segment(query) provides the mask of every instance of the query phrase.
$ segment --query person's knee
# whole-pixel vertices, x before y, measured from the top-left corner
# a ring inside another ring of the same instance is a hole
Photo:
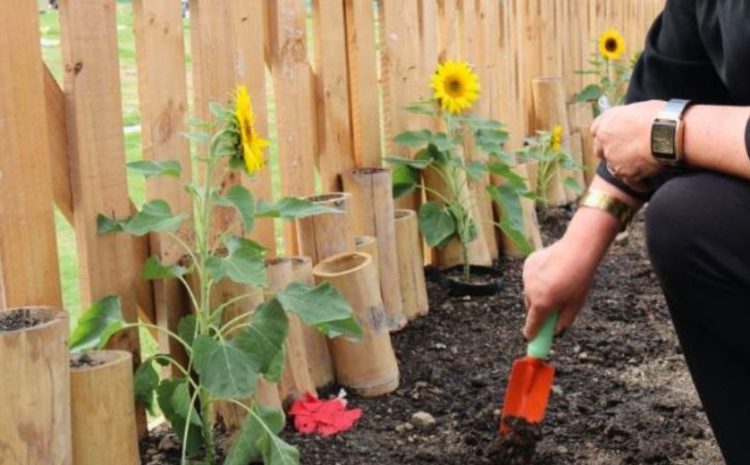
[[[748,268],[742,253],[746,248],[750,224],[747,219],[750,212],[750,185],[745,181],[713,173],[698,173],[674,178],[666,183],[654,194],[646,209],[646,233],[648,250],[654,270],[664,285],[691,285],[695,280],[723,285],[734,285],[742,271]]]

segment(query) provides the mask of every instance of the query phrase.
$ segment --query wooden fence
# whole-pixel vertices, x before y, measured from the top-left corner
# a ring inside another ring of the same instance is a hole
[[[646,30],[664,5],[664,0],[322,0],[190,0],[190,19],[182,19],[180,0],[133,0],[136,38],[143,158],[154,160],[176,159],[188,167],[191,147],[182,135],[188,116],[208,117],[208,101],[228,101],[232,87],[242,82],[252,91],[259,133],[267,135],[275,117],[281,190],[286,195],[316,194],[316,171],[323,191],[339,191],[339,174],[352,167],[380,166],[382,156],[400,151],[390,143],[392,136],[421,122],[401,109],[404,104],[429,95],[427,81],[440,59],[462,58],[476,65],[484,90],[478,112],[508,124],[514,147],[519,147],[532,122],[531,78],[542,75],[564,76],[569,98],[588,81],[573,71],[583,68],[594,45],[590,41],[606,28],[615,27],[625,35],[630,53],[641,48]],[[36,1],[3,0],[0,9],[0,308],[37,304],[61,306],[61,291],[52,205],[56,205],[75,229],[81,276],[82,306],[111,293],[121,295],[126,318],[140,317],[173,327],[185,303],[176,283],[144,282],[138,275],[146,256],[156,253],[169,262],[179,259],[170,243],[159,236],[135,238],[125,235],[99,236],[96,230],[96,213],[102,212],[119,217],[129,216],[133,208],[127,191],[115,0],[61,0],[60,23],[64,78],[59,84],[45,67],[40,52],[39,22]],[[148,180],[147,197],[167,199],[177,212],[190,212],[190,200],[177,180]],[[256,239],[275,253],[276,247],[274,224],[266,221],[256,232]],[[258,197],[272,197],[271,170],[265,170],[251,187]],[[136,331],[118,340],[116,344],[137,354],[140,348]],[[189,21],[192,68],[186,66],[183,21]],[[283,232],[286,252],[295,252],[294,229],[288,225]],[[190,101],[196,115],[187,115]]]

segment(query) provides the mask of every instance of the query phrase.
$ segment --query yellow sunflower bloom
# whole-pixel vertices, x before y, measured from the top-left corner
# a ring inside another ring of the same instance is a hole
[[[430,86],[434,91],[433,97],[439,102],[443,111],[447,111],[453,114],[458,114],[470,108],[479,96],[480,86],[477,75],[474,73],[468,63],[455,61],[445,61],[439,65],[437,70],[431,79]]]
[[[563,129],[561,125],[556,125],[553,129],[551,136],[550,147],[553,152],[557,152],[561,150],[562,145]]]
[[[622,35],[615,29],[609,29],[600,35],[598,41],[600,54],[605,58],[612,61],[617,60],[624,54],[626,47],[625,41]]]
[[[237,86],[235,93],[235,115],[242,148],[242,155],[247,173],[251,175],[265,166],[265,161],[262,150],[268,146],[269,142],[258,135],[254,127],[254,115],[252,107],[251,99],[246,86]]]

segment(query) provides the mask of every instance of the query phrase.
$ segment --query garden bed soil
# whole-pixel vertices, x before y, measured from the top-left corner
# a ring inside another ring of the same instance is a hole
[[[84,353],[80,355],[71,356],[70,361],[70,368],[76,369],[83,368],[89,368],[99,366],[104,364],[106,362],[103,360],[99,360],[92,357],[88,354]]]
[[[40,318],[29,309],[14,309],[16,310],[9,311],[3,314],[0,318],[0,332],[8,331],[13,331],[30,328],[38,325],[44,322],[44,319]]]
[[[499,443],[497,430],[502,401],[512,361],[525,353],[525,343],[520,332],[524,316],[520,261],[504,261],[501,265],[505,286],[501,293],[492,297],[451,298],[435,283],[429,283],[430,313],[410,323],[405,330],[392,336],[401,369],[400,389],[386,397],[367,399],[350,395],[350,406],[363,408],[363,418],[352,431],[330,438],[300,435],[288,424],[284,438],[300,448],[302,465],[425,465],[429,464],[494,465],[528,464],[543,465],[718,465],[722,463],[707,422],[696,397],[661,294],[645,254],[642,217],[638,218],[628,235],[620,237],[601,266],[592,295],[576,324],[554,343],[550,361],[557,370],[546,418],[540,428],[530,430],[528,443]],[[176,464],[177,451],[165,455],[158,446],[160,442],[171,443],[163,431],[142,444],[144,450],[156,451],[143,457],[143,465]],[[542,215],[546,244],[562,234],[571,212],[559,209]],[[427,412],[435,418],[434,424],[418,422],[411,417],[417,412]],[[321,391],[322,396],[338,394],[337,385]],[[153,461],[154,452],[163,457]]]

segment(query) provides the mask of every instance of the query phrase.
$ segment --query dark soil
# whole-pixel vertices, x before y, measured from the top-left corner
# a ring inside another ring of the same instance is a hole
[[[521,275],[522,261],[504,261],[501,265],[505,286],[499,296],[451,298],[435,283],[429,283],[431,312],[392,337],[401,368],[401,387],[389,396],[371,399],[350,395],[350,405],[364,409],[363,418],[352,431],[330,438],[299,435],[288,425],[284,438],[300,447],[302,464],[313,465],[515,465],[522,464],[545,465],[721,465],[706,419],[697,401],[660,292],[644,251],[642,220],[637,220],[627,237],[620,237],[601,266],[592,295],[575,325],[555,342],[550,360],[557,372],[544,423],[533,431],[533,440],[525,445],[498,442],[498,427],[501,405],[512,361],[525,353],[525,343],[520,332],[524,316]],[[542,215],[546,244],[561,236],[571,212],[554,210]],[[430,413],[437,422],[423,427],[411,417],[421,411]],[[336,385],[319,393],[323,396],[338,393]],[[142,464],[178,463],[174,461],[150,461],[150,456]],[[149,444],[167,440],[155,437]]]
[[[85,353],[77,356],[71,356],[70,361],[70,368],[96,367],[104,364],[104,361],[95,359],[88,354]]]
[[[44,320],[32,314],[31,310],[27,309],[17,309],[3,313],[0,317],[0,332],[7,331],[13,331],[30,328],[40,324],[44,322]]]

